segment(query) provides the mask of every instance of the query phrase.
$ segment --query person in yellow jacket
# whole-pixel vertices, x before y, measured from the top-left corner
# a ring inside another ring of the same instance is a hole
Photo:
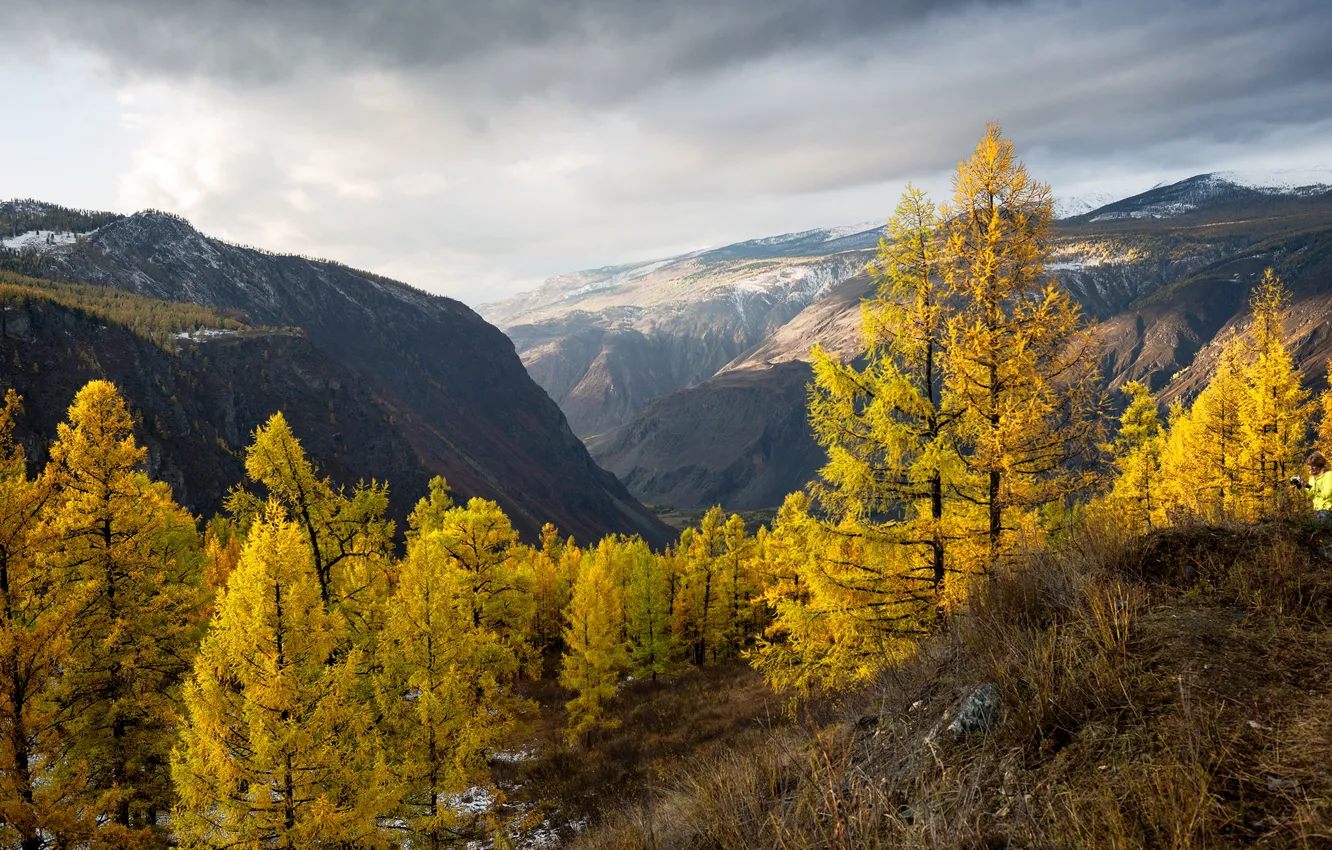
[[[1321,522],[1332,522],[1332,471],[1329,470],[1327,461],[1321,452],[1315,451],[1305,460],[1309,475],[1308,481],[1302,481],[1297,475],[1292,481],[1298,488],[1307,490],[1311,499],[1316,519]]]

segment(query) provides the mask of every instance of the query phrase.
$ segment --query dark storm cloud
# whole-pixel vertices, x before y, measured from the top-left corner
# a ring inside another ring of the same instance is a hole
[[[1332,18],[1325,0],[1004,0],[943,2],[864,0],[463,0],[452,2],[345,0],[0,0],[0,46],[10,58],[69,52],[91,57],[113,91],[132,141],[131,167],[115,177],[123,205],[167,207],[245,242],[332,255],[480,302],[547,274],[737,239],[881,216],[906,179],[935,183],[968,151],[987,120],[999,120],[1057,191],[1137,191],[1156,181],[1234,165],[1332,158]]]
[[[27,42],[37,33],[64,41],[76,40],[130,68],[188,75],[197,74],[249,83],[274,82],[311,65],[363,65],[423,72],[452,69],[494,56],[540,53],[568,54],[576,62],[583,51],[596,61],[610,53],[623,57],[617,73],[579,81],[579,95],[623,95],[627,89],[663,78],[702,73],[788,50],[820,50],[979,7],[1027,5],[1025,0],[678,0],[472,0],[380,2],[357,0],[125,0],[6,0],[0,15],[0,31]],[[539,88],[571,83],[579,75],[553,76],[536,74],[512,82]],[[533,72],[549,70],[538,62]]]

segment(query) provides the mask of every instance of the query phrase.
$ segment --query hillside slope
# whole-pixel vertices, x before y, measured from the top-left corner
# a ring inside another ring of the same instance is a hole
[[[148,450],[148,472],[171,485],[176,498],[192,512],[206,517],[221,510],[226,491],[245,478],[243,459],[252,431],[282,409],[307,451],[334,480],[346,483],[375,479],[390,482],[391,512],[400,522],[427,489],[428,473],[392,421],[392,414],[354,374],[329,359],[298,332],[203,329],[180,333],[172,348],[94,312],[32,296],[21,301],[0,286],[5,318],[0,330],[0,385],[21,393],[25,406],[18,433],[38,469],[46,461],[45,451],[75,394],[90,379],[109,379],[119,387],[136,416],[136,437]]]
[[[431,474],[443,474],[459,493],[498,500],[520,529],[531,536],[546,520],[585,541],[609,532],[638,533],[659,544],[669,540],[671,532],[633,498],[612,475],[598,468],[570,430],[560,410],[528,376],[508,339],[461,303],[330,262],[270,254],[208,238],[178,217],[147,211],[104,223],[95,231],[22,255],[22,261],[54,277],[91,283],[171,301],[185,301],[236,312],[259,324],[298,327],[321,354],[360,379],[390,414],[405,445]]]
[[[918,653],[857,692],[804,702],[798,723],[780,726],[753,715],[751,733],[728,748],[657,765],[652,786],[619,789],[573,845],[584,850],[637,847],[671,850],[718,847],[852,848],[1079,848],[1326,847],[1332,839],[1332,676],[1325,660],[1332,647],[1332,541],[1324,528],[1287,522],[1255,527],[1167,529],[1130,541],[1099,528],[989,580],[966,611],[921,644]]]
[[[1209,374],[1221,340],[1243,324],[1248,290],[1267,265],[1275,266],[1295,295],[1286,322],[1297,361],[1313,386],[1321,386],[1332,347],[1332,272],[1327,255],[1332,246],[1332,194],[1314,187],[1283,191],[1245,187],[1208,175],[1150,191],[1056,225],[1050,271],[1079,302],[1105,344],[1104,375],[1110,386],[1141,379],[1168,400],[1197,393]],[[846,357],[856,354],[860,299],[872,289],[868,279],[860,275],[833,287],[714,376],[688,390],[651,401],[623,427],[589,441],[594,456],[645,501],[692,509],[719,502],[730,510],[776,506],[754,504],[749,483],[757,465],[764,442],[737,441],[730,456],[719,449],[729,442],[709,436],[720,429],[761,435],[769,425],[790,435],[797,433],[778,424],[805,410],[804,385],[764,373],[775,364],[804,360],[815,341]],[[800,471],[781,484],[764,485],[764,492],[788,492],[806,484],[806,472],[819,467],[819,451],[807,434],[780,448],[783,456],[800,455],[804,461],[783,468]],[[731,409],[742,383],[765,388],[768,409],[742,405],[743,414]]]

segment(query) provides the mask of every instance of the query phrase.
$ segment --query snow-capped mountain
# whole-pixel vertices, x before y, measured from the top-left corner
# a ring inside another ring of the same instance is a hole
[[[1147,191],[1082,213],[1091,223],[1123,219],[1154,219],[1174,217],[1208,208],[1236,207],[1267,199],[1314,197],[1332,192],[1332,169],[1293,169],[1265,171],[1219,171],[1195,176],[1175,183],[1158,185]]]

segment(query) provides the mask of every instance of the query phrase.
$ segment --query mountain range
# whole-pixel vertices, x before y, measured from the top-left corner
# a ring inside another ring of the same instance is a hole
[[[76,211],[28,200],[0,205],[2,265],[37,279],[90,284],[140,296],[147,312],[182,303],[201,305],[246,324],[250,331],[204,328],[182,333],[166,347],[77,306],[27,299],[5,305],[8,322],[0,350],[0,380],[27,396],[26,434],[37,462],[79,383],[90,377],[111,377],[139,413],[155,471],[175,486],[183,503],[199,513],[216,511],[227,489],[241,480],[241,452],[252,430],[276,410],[283,409],[314,458],[342,484],[373,478],[390,481],[394,515],[401,521],[432,475],[443,475],[459,495],[495,499],[529,538],[547,521],[586,542],[611,532],[637,534],[662,545],[672,533],[592,460],[556,405],[529,377],[509,340],[462,303],[333,262],[274,254],[208,237],[177,216],[150,210],[127,216]]]
[[[479,309],[510,336],[532,376],[560,405],[597,460],[646,503],[688,510],[719,504],[734,510],[770,508],[814,476],[824,459],[804,420],[809,350],[815,342],[849,359],[858,353],[859,304],[874,288],[865,267],[875,253],[883,228],[863,225],[794,233],[651,262],[584,271],[553,278],[537,290]],[[1165,401],[1196,393],[1208,375],[1221,341],[1244,323],[1248,288],[1269,264],[1276,268],[1294,294],[1286,320],[1294,352],[1311,385],[1322,385],[1331,348],[1328,320],[1332,313],[1332,170],[1251,174],[1207,173],[1118,200],[1099,196],[1059,202],[1050,270],[1075,297],[1105,345],[1103,370],[1111,387],[1142,379]]]

